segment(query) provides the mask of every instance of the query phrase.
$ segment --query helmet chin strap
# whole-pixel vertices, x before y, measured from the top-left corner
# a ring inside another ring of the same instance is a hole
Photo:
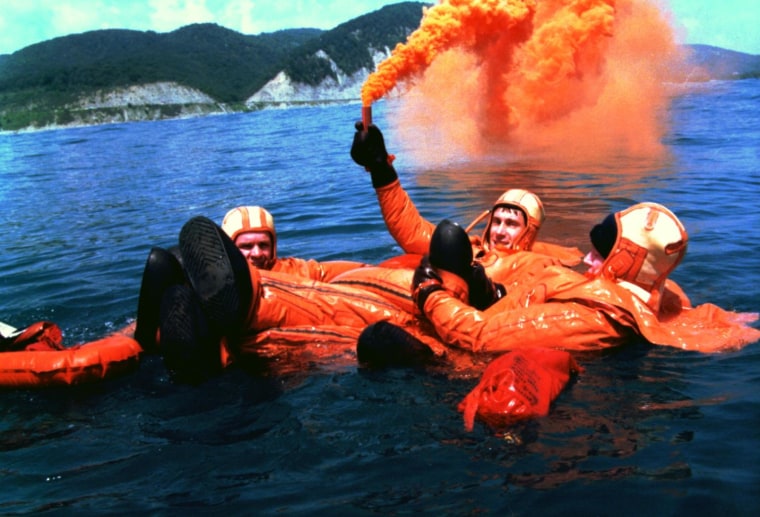
[[[488,209],[483,212],[477,217],[466,227],[465,232],[469,234],[470,231],[487,217],[491,213],[491,209]]]

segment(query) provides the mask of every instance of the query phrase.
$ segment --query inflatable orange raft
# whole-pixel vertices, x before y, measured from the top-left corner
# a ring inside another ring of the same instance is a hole
[[[110,378],[132,371],[137,367],[142,349],[135,340],[124,334],[117,333],[95,341],[66,348],[62,343],[62,332],[56,324],[49,322],[38,322],[20,332],[4,324],[0,345],[0,387],[39,387],[63,385],[76,385]]]

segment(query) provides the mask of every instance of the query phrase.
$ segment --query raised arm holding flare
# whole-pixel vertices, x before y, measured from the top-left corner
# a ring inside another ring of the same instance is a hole
[[[576,248],[568,248],[535,240],[546,216],[543,205],[538,195],[523,189],[509,189],[502,194],[487,213],[488,219],[483,235],[470,237],[474,257],[485,266],[489,274],[498,282],[498,259],[518,251],[532,251],[555,258],[565,265],[572,266],[581,263],[582,253]],[[357,122],[351,153],[352,159],[370,173],[372,184],[376,191],[382,214],[390,233],[406,254],[426,254],[436,225],[422,217],[407,193],[402,187],[395,169],[392,164],[394,157],[387,152],[383,135],[375,125],[370,125],[365,132],[362,122]]]

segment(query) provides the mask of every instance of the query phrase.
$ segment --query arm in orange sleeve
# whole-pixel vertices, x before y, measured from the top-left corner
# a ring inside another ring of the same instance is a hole
[[[351,261],[329,261],[321,262],[311,259],[304,259],[292,257],[285,257],[287,258],[278,259],[271,271],[292,275],[312,280],[327,282],[347,271],[367,266],[367,264]]]
[[[329,282],[344,273],[359,268],[369,267],[369,264],[351,261],[326,261],[320,263],[322,272],[321,277],[315,279],[325,282]]]
[[[379,204],[387,227],[391,235],[406,253],[423,255],[428,252],[430,242],[435,225],[421,216],[419,212],[397,179],[390,184],[376,189]]]
[[[508,299],[502,299],[485,311],[478,311],[443,291],[437,291],[430,295],[424,306],[425,315],[442,341],[452,346],[475,352],[499,352],[528,347],[541,347],[571,350],[589,350],[612,346],[631,336],[631,329],[615,321],[605,310],[573,301],[542,303],[526,307],[513,307]]]
[[[577,247],[567,247],[555,244],[538,241],[533,244],[531,251],[558,259],[563,266],[572,267],[579,265],[583,261],[584,253],[580,251]]]
[[[692,306],[690,299],[680,286],[674,281],[668,278],[665,282],[665,288],[662,296],[660,312],[666,314],[675,312],[679,312],[683,308],[691,308]]]

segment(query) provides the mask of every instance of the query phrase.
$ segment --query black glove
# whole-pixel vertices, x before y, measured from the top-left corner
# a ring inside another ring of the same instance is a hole
[[[472,267],[471,277],[468,283],[469,291],[469,305],[479,310],[485,310],[506,294],[506,290],[504,286],[498,283],[493,282],[487,275],[483,266],[479,263],[474,263]]]
[[[392,158],[389,161],[389,155],[386,149],[383,136],[380,130],[373,124],[365,131],[363,123],[360,121],[355,124],[356,131],[351,148],[351,156],[354,161],[370,172],[373,186],[374,188],[378,188],[388,185],[397,179],[397,173],[391,164]]]
[[[424,314],[424,305],[429,295],[433,292],[444,289],[442,284],[442,280],[430,263],[429,256],[425,254],[414,272],[412,283],[412,298],[422,314]]]

